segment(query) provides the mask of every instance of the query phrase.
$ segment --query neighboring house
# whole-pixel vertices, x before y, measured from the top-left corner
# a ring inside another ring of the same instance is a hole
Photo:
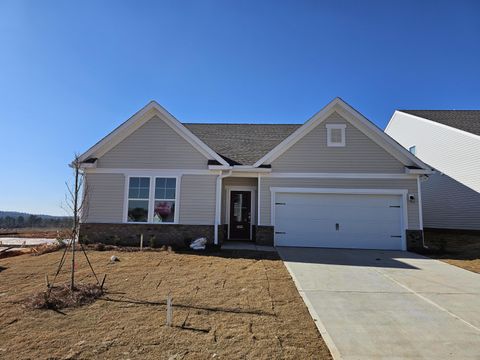
[[[435,174],[429,176],[429,180],[422,183],[423,216],[425,228],[442,229],[480,230],[480,111],[476,110],[397,110],[384,131],[423,161],[431,166],[436,170]]]
[[[81,236],[91,241],[112,241],[138,246],[142,233],[144,242],[169,243],[183,244],[185,240],[205,235],[211,243],[219,244],[230,239],[252,240],[262,244],[281,246],[393,249],[406,249],[408,244],[422,245],[422,222],[420,208],[419,177],[430,169],[341,99],[336,98],[303,125],[293,124],[182,124],[155,102],[150,103],[81,156],[88,190],[88,205],[81,228]]]

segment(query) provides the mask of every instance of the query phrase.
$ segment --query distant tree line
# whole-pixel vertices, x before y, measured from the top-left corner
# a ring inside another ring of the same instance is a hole
[[[21,215],[16,217],[7,215],[7,216],[0,217],[0,228],[64,228],[72,226],[72,219],[69,217],[43,217],[35,215],[23,216]]]

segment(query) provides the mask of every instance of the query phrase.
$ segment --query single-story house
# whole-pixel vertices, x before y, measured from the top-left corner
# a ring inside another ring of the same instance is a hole
[[[422,191],[424,225],[427,230],[445,230],[480,231],[480,110],[396,110],[391,118],[385,132],[427,164],[435,169],[435,173],[429,176],[429,180],[421,183]]]
[[[138,245],[141,238],[163,244],[170,243],[183,244],[185,240],[203,236],[211,243],[219,245],[228,240],[243,240],[280,246],[380,249],[405,249],[423,245],[420,178],[431,172],[430,168],[341,99],[337,97],[304,124],[237,124],[181,123],[156,102],[152,101],[80,157],[87,187],[87,206],[83,215],[80,236],[91,241],[113,241],[124,244]]]

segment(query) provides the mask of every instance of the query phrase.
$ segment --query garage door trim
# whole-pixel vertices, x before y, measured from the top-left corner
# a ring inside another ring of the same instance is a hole
[[[301,193],[324,194],[346,194],[369,195],[400,195],[402,199],[401,225],[402,229],[402,250],[406,250],[406,231],[408,227],[407,200],[408,194],[408,190],[404,189],[358,189],[336,188],[307,188],[285,187],[270,187],[271,197],[271,223],[274,228],[275,226],[275,213],[276,193]],[[274,234],[274,246],[276,246],[276,237]]]

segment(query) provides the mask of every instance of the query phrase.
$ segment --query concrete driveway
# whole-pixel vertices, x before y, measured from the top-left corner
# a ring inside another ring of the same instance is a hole
[[[277,248],[310,312],[335,359],[400,359],[404,358],[419,359],[480,359],[480,275],[428,258],[407,252],[393,251],[323,249],[304,248]]]

